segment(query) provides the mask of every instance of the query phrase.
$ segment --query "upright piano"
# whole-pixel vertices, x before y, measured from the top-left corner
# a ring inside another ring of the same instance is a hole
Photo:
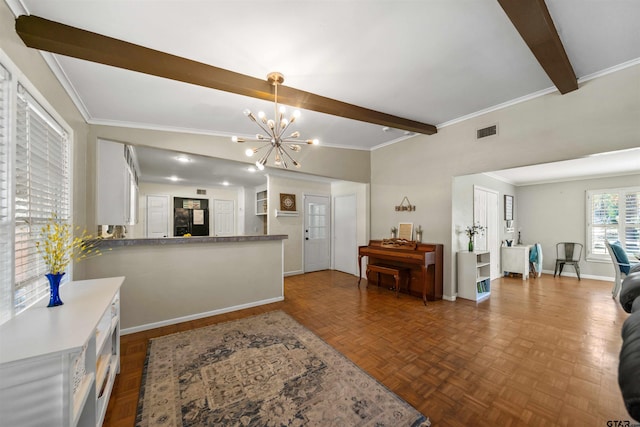
[[[443,287],[443,244],[420,243],[414,242],[410,245],[394,245],[382,240],[371,240],[367,246],[360,246],[358,251],[360,280],[362,276],[362,258],[368,256],[368,264],[392,266],[410,269],[409,293],[416,296],[421,296],[424,301],[442,299]],[[391,278],[382,276],[379,284],[392,286]]]

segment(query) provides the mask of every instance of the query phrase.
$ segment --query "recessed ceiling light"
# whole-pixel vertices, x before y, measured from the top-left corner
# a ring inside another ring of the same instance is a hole
[[[228,186],[231,184],[227,181],[223,181],[222,184],[224,186]]]
[[[179,181],[179,178],[176,176],[170,176],[172,177],[168,177],[168,179],[175,182],[175,181]]]
[[[192,159],[184,155],[181,155],[175,158],[180,162],[185,163],[191,162],[192,160]]]

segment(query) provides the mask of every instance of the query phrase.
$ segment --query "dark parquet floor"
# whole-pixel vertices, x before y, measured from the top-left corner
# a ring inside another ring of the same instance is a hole
[[[121,372],[117,378],[104,425],[108,427],[134,426],[140,382],[149,338],[240,318],[276,309],[285,311],[431,419],[434,426],[606,426],[608,420],[631,420],[625,409],[617,383],[618,356],[621,344],[620,329],[627,315],[610,295],[611,282],[546,275],[524,281],[519,278],[503,278],[493,281],[491,298],[478,304],[466,300],[430,302],[426,308],[420,299],[402,293],[397,299],[392,291],[374,286],[357,288],[355,276],[333,271],[323,271],[285,278],[285,301],[123,336],[121,340]]]

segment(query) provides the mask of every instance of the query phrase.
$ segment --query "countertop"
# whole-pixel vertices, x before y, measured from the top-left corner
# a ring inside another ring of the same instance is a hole
[[[99,248],[111,248],[129,246],[136,246],[151,245],[155,246],[172,245],[192,244],[213,243],[244,242],[270,241],[287,239],[289,235],[242,235],[240,236],[227,236],[221,237],[203,236],[181,237],[151,238],[134,238],[112,239],[104,239],[99,243]]]
[[[61,287],[61,295],[65,305],[57,307],[47,308],[48,298],[42,299],[34,306],[0,326],[0,365],[24,359],[45,355],[57,354],[71,350],[80,351],[90,335],[95,333],[96,327],[112,300],[120,288],[125,278],[121,277],[107,278],[68,282]]]

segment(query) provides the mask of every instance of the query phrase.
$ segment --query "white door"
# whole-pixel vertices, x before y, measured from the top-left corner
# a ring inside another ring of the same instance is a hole
[[[330,238],[331,232],[330,209],[330,199],[326,196],[304,196],[305,217],[304,224],[305,228],[304,255],[304,271],[309,272],[330,269]]]
[[[357,274],[357,213],[356,194],[352,195],[338,196],[333,198],[334,208],[334,269],[352,274]]]
[[[148,195],[146,198],[146,207],[147,211],[146,220],[146,237],[157,238],[168,237],[169,233],[169,196],[163,195],[165,196]]]
[[[233,200],[220,200],[214,199],[214,236],[231,236],[235,234],[235,204]]]
[[[476,250],[486,250],[490,252],[490,275],[491,279],[497,278],[501,276],[500,269],[500,253],[499,230],[499,205],[498,192],[490,189],[474,186],[474,223],[478,223],[486,228],[484,235],[477,235],[475,240]]]

